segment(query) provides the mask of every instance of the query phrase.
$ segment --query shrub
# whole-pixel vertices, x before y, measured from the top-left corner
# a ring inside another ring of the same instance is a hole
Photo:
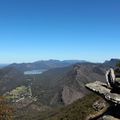
[[[13,120],[13,109],[9,106],[4,97],[0,97],[0,120]]]

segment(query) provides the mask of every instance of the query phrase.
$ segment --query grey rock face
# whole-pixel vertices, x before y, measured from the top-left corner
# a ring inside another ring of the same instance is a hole
[[[79,92],[73,88],[66,86],[63,88],[62,95],[62,99],[65,105],[68,105],[80,98],[81,98],[85,95],[83,94],[80,92]]]
[[[102,82],[96,81],[97,82],[86,84],[86,86],[87,88],[97,93],[102,96],[108,101],[112,102],[116,104],[120,104],[120,94],[115,93],[111,93],[111,89],[106,86],[108,85]]]
[[[112,90],[117,93],[120,93],[120,68],[112,69],[113,68],[109,69],[110,70],[106,71],[106,81],[109,88],[110,86]]]
[[[112,106],[112,109],[107,109],[109,110],[107,111],[109,114],[99,118],[99,119],[96,120],[120,120],[119,117],[120,103],[120,94],[118,93],[112,92],[112,88],[108,87],[109,86],[105,83],[98,81],[95,82],[87,84],[86,85],[87,88],[92,91],[103,97],[108,103],[109,100],[109,107],[111,108]],[[98,102],[94,104],[93,107],[94,109],[95,107],[97,109],[99,107],[100,108],[105,105],[103,104],[102,104],[99,106],[96,105],[98,105]],[[118,118],[114,118],[117,116]],[[105,113],[104,111],[103,115]],[[97,108],[96,107],[96,106],[98,107]]]
[[[105,116],[102,117],[98,116],[100,117],[96,120],[120,120],[120,119],[117,119],[120,118],[120,111],[119,113],[120,109],[120,68],[114,69],[110,68],[112,69],[109,69],[106,73],[106,83],[105,83],[98,81],[92,83],[86,84],[86,87],[90,90],[94,92],[103,97],[106,101],[107,102],[109,102],[109,108],[106,113],[105,111],[102,115],[104,114]],[[94,108],[97,110],[97,109],[102,108],[103,104],[100,105],[100,103],[98,107],[98,103],[100,102],[98,102],[94,104],[93,107]],[[105,114],[108,113],[108,115]],[[116,116],[117,118],[115,118]]]
[[[114,85],[115,81],[115,74],[113,69],[112,68],[110,69],[106,72],[106,80],[109,87],[112,87]]]
[[[120,119],[114,117],[109,115],[105,115],[107,116],[102,116],[104,117],[100,120],[120,120]]]

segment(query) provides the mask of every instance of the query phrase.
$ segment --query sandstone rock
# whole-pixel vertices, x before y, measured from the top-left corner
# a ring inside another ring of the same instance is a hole
[[[83,97],[85,95],[83,94],[80,92],[79,92],[73,88],[66,86],[63,88],[62,95],[62,99],[65,105],[68,105],[72,103],[78,99]]]
[[[93,83],[86,84],[86,87],[92,91],[97,93],[98,94],[102,96],[108,101],[112,102],[116,104],[120,104],[120,94],[114,93],[112,93],[110,88],[107,87],[107,84],[102,82],[97,81]]]
[[[101,99],[97,100],[97,101],[93,103],[92,107],[94,108],[95,112],[94,113],[89,115],[90,116],[87,116],[85,120],[97,120],[97,118],[98,118],[104,114],[107,110],[109,108],[109,104],[104,100],[102,99]],[[101,119],[100,118],[100,120],[101,120]]]
[[[109,115],[105,115],[107,116],[103,116],[102,120],[120,120],[120,119],[114,117]]]

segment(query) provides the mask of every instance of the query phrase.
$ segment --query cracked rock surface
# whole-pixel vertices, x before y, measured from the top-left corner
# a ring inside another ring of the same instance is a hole
[[[86,87],[92,91],[96,92],[97,93],[103,97],[108,101],[112,102],[116,104],[120,104],[120,94],[114,93],[112,93],[110,88],[107,87],[107,84],[102,82],[97,81],[93,83],[90,83],[86,84]]]
[[[86,87],[90,90],[94,92],[103,97],[106,101],[107,102],[109,103],[109,107],[107,111],[103,113],[104,114],[97,119],[94,118],[90,120],[120,120],[120,93],[118,91],[114,92],[113,93],[112,88],[109,88],[106,83],[100,82],[101,81],[97,81],[95,82],[86,84]],[[97,106],[100,108],[105,104],[102,104],[102,106]],[[96,105],[95,103],[93,107],[96,107]],[[98,102],[99,104],[99,101]]]

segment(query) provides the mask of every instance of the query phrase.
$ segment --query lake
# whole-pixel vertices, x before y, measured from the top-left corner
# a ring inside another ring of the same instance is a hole
[[[41,74],[46,71],[48,70],[43,69],[41,70],[37,70],[25,71],[24,74],[26,75],[30,75]]]

